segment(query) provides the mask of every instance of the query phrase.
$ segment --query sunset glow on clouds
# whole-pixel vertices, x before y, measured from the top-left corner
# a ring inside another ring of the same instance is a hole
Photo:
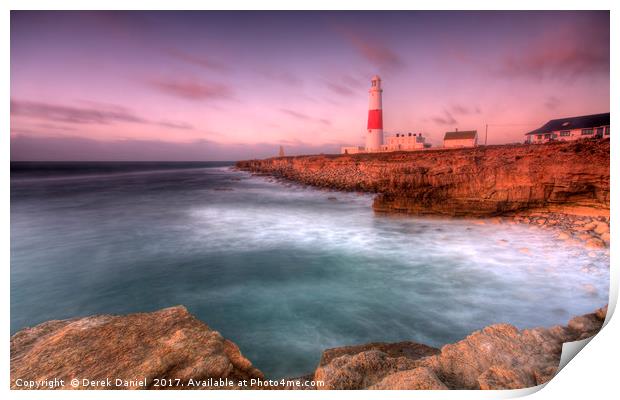
[[[340,145],[364,144],[369,78],[377,73],[383,78],[384,126],[387,132],[423,132],[434,145],[440,145],[444,131],[477,129],[481,134],[489,123],[489,144],[522,141],[524,132],[538,127],[551,118],[609,112],[609,12],[148,12],[17,12],[11,14],[11,146],[13,160],[226,160],[273,156],[282,144],[288,154],[338,152]]]

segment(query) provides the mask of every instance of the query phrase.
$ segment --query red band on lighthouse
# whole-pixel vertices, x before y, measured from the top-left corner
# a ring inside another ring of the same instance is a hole
[[[382,110],[369,110],[368,115],[368,125],[367,129],[383,129],[382,114]]]

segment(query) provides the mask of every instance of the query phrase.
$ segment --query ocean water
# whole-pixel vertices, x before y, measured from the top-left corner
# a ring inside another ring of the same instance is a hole
[[[589,250],[555,240],[553,232],[530,226],[481,224],[476,221],[374,215],[370,195],[319,190],[233,170],[226,163],[13,163],[11,174],[11,332],[49,320],[103,313],[143,312],[180,304],[185,305],[194,315],[238,344],[244,354],[270,378],[299,375],[312,372],[325,348],[371,342],[412,340],[435,346],[453,342],[489,324],[504,322],[523,328],[564,324],[574,315],[590,312],[607,303],[609,283],[609,251]]]

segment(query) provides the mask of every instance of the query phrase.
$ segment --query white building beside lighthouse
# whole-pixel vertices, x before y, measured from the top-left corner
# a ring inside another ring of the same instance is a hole
[[[383,140],[383,128],[382,105],[382,94],[381,81],[380,76],[376,75],[371,78],[371,87],[369,91],[369,104],[368,119],[366,137],[366,152],[378,152],[382,150]]]

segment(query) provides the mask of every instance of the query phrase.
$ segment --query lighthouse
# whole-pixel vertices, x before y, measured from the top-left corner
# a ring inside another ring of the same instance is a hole
[[[383,131],[382,108],[382,94],[381,81],[380,76],[376,75],[371,78],[371,87],[369,91],[369,104],[368,119],[366,141],[366,152],[376,152],[381,151],[381,147],[383,143]]]

